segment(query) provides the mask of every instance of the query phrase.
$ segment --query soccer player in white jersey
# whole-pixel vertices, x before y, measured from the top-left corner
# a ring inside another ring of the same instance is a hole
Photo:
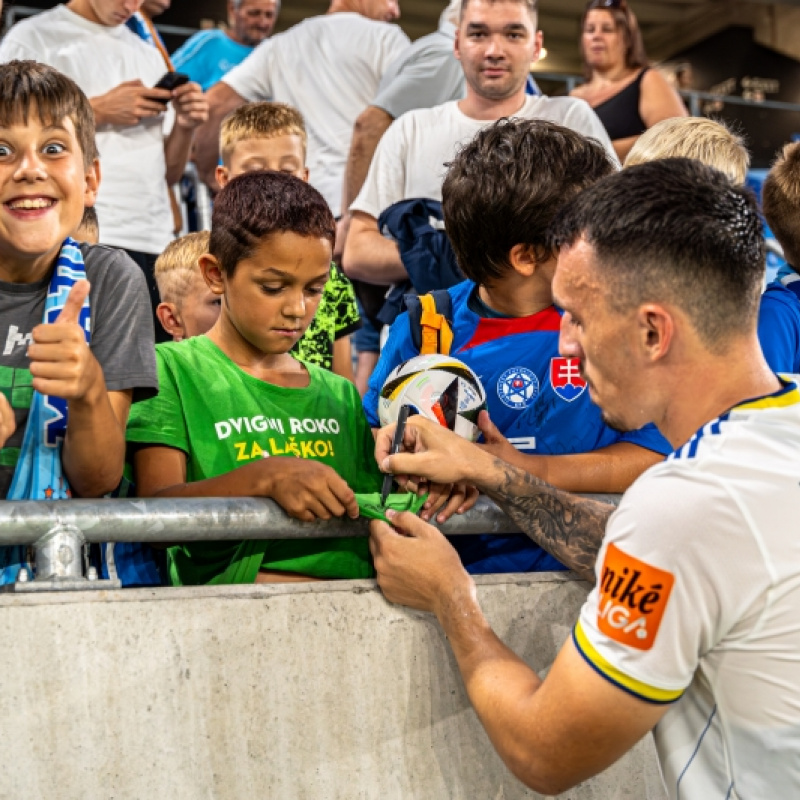
[[[645,472],[625,494],[618,509],[560,492],[427,421],[412,417],[406,428],[405,453],[389,456],[393,427],[379,433],[376,453],[383,470],[403,476],[422,476],[437,482],[471,481],[493,498],[538,543],[594,584],[574,629],[544,681],[500,642],[481,613],[473,583],[440,532],[410,514],[392,516],[393,526],[373,522],[371,543],[380,586],[390,600],[435,613],[448,636],[473,704],[495,747],[516,776],[541,793],[556,794],[608,767],[653,728],[669,796],[685,800],[800,797],[800,454],[800,391],[795,383],[770,372],[755,334],[764,265],[763,236],[754,197],[709,167],[682,158],[643,164],[604,179],[577,197],[555,225],[552,242],[560,249],[553,287],[563,315],[561,353],[579,358],[592,395],[610,424],[626,430],[654,421],[676,450],[668,459]]]

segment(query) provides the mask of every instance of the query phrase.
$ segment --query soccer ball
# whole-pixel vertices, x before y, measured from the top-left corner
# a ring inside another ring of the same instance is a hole
[[[474,443],[480,435],[477,420],[479,412],[486,408],[486,395],[480,380],[466,364],[450,356],[435,354],[417,356],[402,363],[389,374],[381,390],[378,406],[378,410],[381,426],[396,422],[402,405],[411,406],[411,414],[418,414],[438,423]]]

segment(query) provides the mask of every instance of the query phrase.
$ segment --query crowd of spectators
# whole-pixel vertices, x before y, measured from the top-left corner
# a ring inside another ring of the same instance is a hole
[[[779,649],[800,660],[800,628],[780,624],[797,599],[800,568],[796,549],[772,534],[796,516],[798,500],[782,500],[800,465],[800,394],[779,372],[797,373],[800,361],[800,144],[786,147],[765,184],[764,211],[790,263],[764,288],[763,237],[753,199],[743,188],[750,157],[743,139],[720,123],[688,117],[679,97],[647,60],[635,17],[625,0],[589,0],[580,27],[587,81],[568,98],[530,94],[529,73],[543,46],[535,0],[451,0],[434,32],[412,44],[397,25],[398,0],[331,0],[329,11],[273,36],[280,0],[228,0],[228,28],[198,33],[170,56],[153,22],[170,0],[72,0],[14,25],[0,44],[0,315],[7,333],[0,361],[0,485],[8,499],[259,496],[274,499],[290,516],[307,521],[374,514],[383,471],[422,478],[397,483],[426,493],[415,516],[378,511],[371,541],[360,537],[103,546],[94,555],[102,572],[129,586],[312,581],[376,576],[389,598],[435,612],[450,637],[474,703],[504,759],[531,786],[560,789],[611,763],[688,691],[695,711],[674,709],[684,733],[665,736],[667,778],[679,785],[694,760],[675,753],[701,742],[715,712],[693,677],[759,653],[762,621],[780,642],[763,659],[781,677]],[[410,296],[433,292],[446,299],[447,313],[433,316],[453,330],[443,351],[469,364],[485,385],[488,409],[478,420],[483,442],[474,447],[416,420],[407,429],[404,454],[390,458],[391,429],[378,430],[377,400],[388,373],[420,352]],[[544,685],[500,646],[475,606],[470,573],[568,570],[598,581],[571,640]],[[738,767],[764,744],[751,742],[759,723],[720,691],[710,699],[748,730],[719,730],[728,756],[703,752],[684,783],[694,798],[742,784],[740,796],[766,796]],[[445,538],[425,523],[471,509],[479,488],[501,502],[525,534]],[[178,237],[172,190],[191,158],[215,195],[211,230]],[[710,578],[691,554],[695,518],[750,568],[744,595],[720,569]],[[790,735],[799,729],[797,689],[778,690],[781,678],[759,694],[769,714],[790,705]],[[545,758],[569,739],[595,743],[604,724],[608,733],[589,759]],[[25,548],[2,548],[0,578],[8,584],[30,563]],[[619,514],[570,493],[627,493]],[[354,376],[352,339],[366,323],[389,338],[360,347]],[[771,770],[776,797],[800,775],[782,761]],[[782,493],[762,516],[753,505],[780,485]],[[505,676],[495,687],[478,673],[486,665]],[[576,708],[575,680],[593,690]],[[625,601],[628,616],[617,626],[613,603]]]

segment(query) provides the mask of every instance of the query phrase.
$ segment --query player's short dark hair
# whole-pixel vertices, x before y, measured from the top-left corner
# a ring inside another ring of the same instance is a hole
[[[611,308],[624,312],[645,302],[672,303],[687,314],[703,343],[712,351],[721,353],[731,336],[754,330],[765,269],[765,241],[755,197],[748,188],[733,185],[723,173],[691,159],[665,159],[634,166],[599,182],[578,196],[561,212],[552,229],[553,245],[568,248],[582,238],[592,247]]]
[[[218,259],[222,270],[231,276],[239,262],[251,256],[260,242],[273,233],[290,232],[303,236],[328,239],[333,247],[335,240],[336,224],[332,212],[319,192],[307,183],[289,174],[265,171],[254,171],[237,176],[228,183],[216,197],[213,210],[209,252]]]
[[[93,110],[87,97],[74,81],[57,70],[44,64],[29,60],[15,60],[0,65],[0,125],[7,126],[18,123],[27,124],[31,113],[35,114],[44,125],[59,124],[66,118],[71,119],[87,168],[98,156],[95,135],[95,119]]]
[[[443,184],[443,213],[446,230],[461,269],[466,276],[480,284],[487,284],[502,278],[510,269],[509,254],[514,245],[525,244],[533,247],[537,260],[544,260],[553,253],[546,232],[560,207],[579,192],[616,169],[605,149],[598,143],[562,126],[543,120],[504,119],[482,130],[458,154],[450,165]]]

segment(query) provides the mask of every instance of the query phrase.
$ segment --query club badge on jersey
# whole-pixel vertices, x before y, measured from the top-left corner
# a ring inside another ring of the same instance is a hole
[[[505,371],[500,377],[497,383],[497,393],[500,400],[508,407],[517,410],[521,410],[529,407],[540,393],[540,386],[538,377],[531,371],[525,367],[517,366]]]
[[[550,370],[550,379],[553,390],[560,398],[568,402],[572,402],[583,394],[587,386],[586,380],[581,375],[579,358],[556,357],[551,359]]]

